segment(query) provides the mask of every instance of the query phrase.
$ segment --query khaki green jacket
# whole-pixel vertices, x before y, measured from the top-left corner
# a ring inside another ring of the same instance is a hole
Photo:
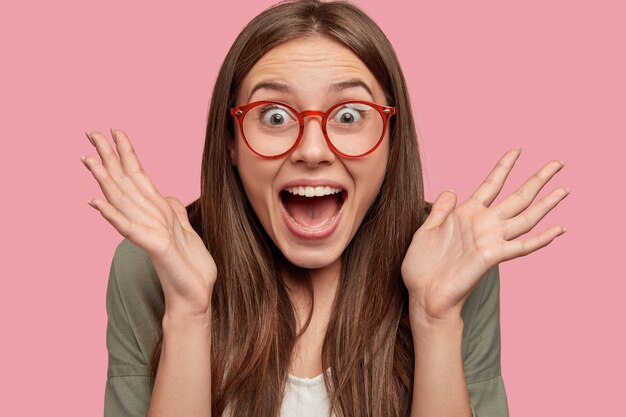
[[[106,296],[106,305],[108,317],[106,340],[108,352],[108,365],[104,411],[104,417],[146,417],[151,391],[148,364],[153,347],[161,332],[161,319],[164,309],[164,299],[159,279],[149,256],[141,249],[125,238],[118,246],[113,257]],[[467,300],[462,310],[462,317],[464,324],[462,346],[463,365],[470,398],[476,417],[508,417],[507,399],[501,373],[500,358],[499,287],[499,273],[496,265],[483,277]]]

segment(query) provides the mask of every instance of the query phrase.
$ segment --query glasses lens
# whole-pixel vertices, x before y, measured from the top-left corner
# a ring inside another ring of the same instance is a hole
[[[294,143],[298,136],[300,127],[299,122],[297,117],[291,109],[276,103],[264,103],[254,107],[247,112],[243,121],[243,132],[246,139],[251,148],[260,154],[267,156],[273,156],[281,154],[287,151]]]
[[[369,105],[362,103],[345,103],[332,111],[327,120],[326,128],[328,136],[333,145],[341,152],[347,155],[354,156],[360,155],[368,152],[378,143],[381,138],[384,127],[384,121],[382,116],[376,109]]]

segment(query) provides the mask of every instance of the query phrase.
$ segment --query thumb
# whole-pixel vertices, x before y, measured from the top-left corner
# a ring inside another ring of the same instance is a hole
[[[425,228],[433,228],[442,224],[450,213],[456,208],[457,197],[454,191],[450,190],[449,191],[445,191],[440,194],[433,203],[430,213],[423,225]]]
[[[171,206],[180,222],[183,227],[193,232],[193,228],[190,223],[188,218],[187,211],[185,207],[181,201],[176,198],[171,196],[164,197],[170,206]]]

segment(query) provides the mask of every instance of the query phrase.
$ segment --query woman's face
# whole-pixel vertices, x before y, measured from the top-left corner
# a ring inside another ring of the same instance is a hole
[[[316,269],[331,265],[337,261],[358,229],[366,213],[379,191],[384,177],[389,149],[388,132],[379,147],[369,155],[358,159],[349,159],[336,155],[327,145],[321,127],[321,116],[305,117],[305,126],[300,144],[288,154],[277,159],[265,159],[252,152],[244,142],[237,128],[235,147],[232,153],[233,162],[238,169],[247,197],[267,233],[290,262],[303,268]],[[269,51],[254,66],[244,79],[237,97],[237,106],[261,100],[281,101],[299,110],[326,110],[338,102],[349,100],[362,100],[386,105],[384,92],[374,76],[353,52],[338,42],[326,37],[306,37],[288,41]],[[314,190],[319,194],[340,190],[337,194],[308,197]],[[299,189],[305,196],[293,195]]]

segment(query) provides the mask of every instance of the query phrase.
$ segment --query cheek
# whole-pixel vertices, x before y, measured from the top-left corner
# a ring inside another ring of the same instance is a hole
[[[378,195],[386,172],[387,157],[386,154],[379,156],[377,153],[369,155],[376,158],[365,160],[363,164],[358,164],[359,161],[354,161],[348,169],[352,174],[355,186],[354,195],[354,209],[352,212],[352,220],[351,233],[352,237],[360,227],[367,212]]]
[[[236,164],[242,183],[246,195],[259,219],[267,226],[264,222],[267,220],[269,211],[273,202],[273,182],[278,168],[279,162],[270,160],[262,160],[250,151],[242,141],[238,139],[236,144],[235,155]]]
[[[388,152],[387,148],[383,148],[381,152],[374,153],[361,164],[356,164],[349,170],[352,172],[355,182],[355,186],[362,197],[361,202],[365,210],[369,207],[378,194],[387,169]]]

